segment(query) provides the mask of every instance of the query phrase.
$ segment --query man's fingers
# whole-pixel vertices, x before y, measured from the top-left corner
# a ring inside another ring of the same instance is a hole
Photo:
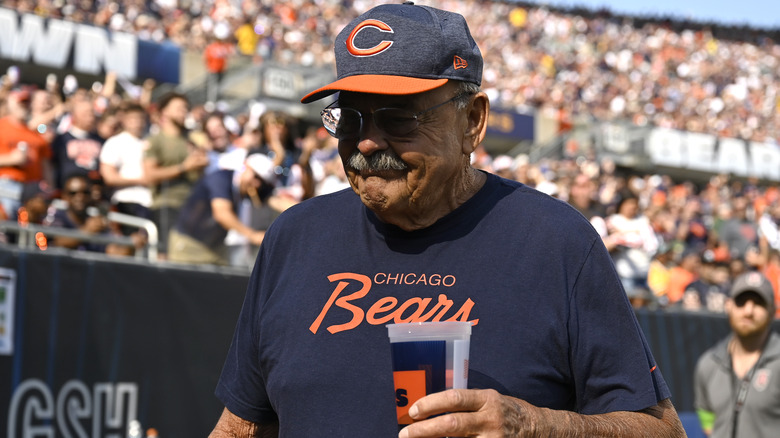
[[[476,436],[480,428],[480,415],[472,412],[454,412],[411,424],[402,430],[399,435],[399,438],[439,438],[445,436]]]
[[[415,420],[419,420],[433,416],[449,412],[457,412],[478,411],[485,403],[487,399],[486,395],[486,391],[478,390],[451,389],[441,392],[431,394],[420,399],[409,409],[409,415]]]
[[[400,432],[399,438],[420,438],[450,436],[464,437],[469,436],[486,438],[490,437],[507,436],[507,431],[512,431],[513,436],[522,436],[522,432],[527,426],[522,407],[514,401],[492,389],[484,390],[472,390],[456,389],[428,395],[417,401],[409,410],[409,414],[415,422]]]

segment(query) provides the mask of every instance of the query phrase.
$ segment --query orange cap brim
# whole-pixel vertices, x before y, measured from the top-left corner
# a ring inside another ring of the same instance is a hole
[[[439,87],[445,84],[449,79],[426,79],[402,76],[382,75],[358,75],[343,78],[311,92],[301,99],[301,103],[309,103],[323,98],[340,91],[344,91],[375,94],[400,95],[415,94],[431,90]]]

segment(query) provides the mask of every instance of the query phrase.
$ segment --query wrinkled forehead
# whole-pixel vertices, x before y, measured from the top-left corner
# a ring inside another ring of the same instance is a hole
[[[339,93],[337,98],[339,106],[358,108],[369,108],[373,109],[385,107],[393,107],[402,108],[411,107],[420,99],[419,95],[389,95],[349,92],[344,91]]]

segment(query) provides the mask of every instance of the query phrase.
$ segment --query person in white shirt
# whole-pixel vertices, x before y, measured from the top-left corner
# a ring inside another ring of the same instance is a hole
[[[134,103],[128,103],[121,110],[121,117],[122,132],[108,139],[101,150],[100,157],[100,172],[106,186],[115,189],[111,198],[111,202],[119,212],[144,218],[151,219],[150,207],[152,202],[152,196],[145,177],[143,162],[144,150],[144,143],[142,139],[145,133],[147,125],[145,109],[141,105]],[[136,230],[131,228],[123,229],[123,233],[127,235]]]

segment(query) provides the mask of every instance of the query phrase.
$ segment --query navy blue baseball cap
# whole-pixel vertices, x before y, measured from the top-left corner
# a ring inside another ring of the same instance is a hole
[[[338,34],[335,45],[337,80],[302,97],[301,103],[309,103],[341,91],[380,94],[403,95],[425,92],[441,86],[451,79],[481,84],[483,64],[481,53],[469,30],[464,17],[459,14],[406,2],[402,4],[386,4],[375,7],[353,20]]]

